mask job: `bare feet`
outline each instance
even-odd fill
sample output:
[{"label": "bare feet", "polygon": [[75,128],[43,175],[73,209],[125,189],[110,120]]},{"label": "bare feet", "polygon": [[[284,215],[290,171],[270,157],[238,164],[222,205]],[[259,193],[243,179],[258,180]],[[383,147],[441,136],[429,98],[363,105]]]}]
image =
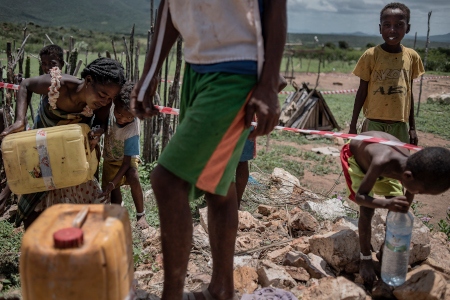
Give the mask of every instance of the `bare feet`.
[{"label": "bare feet", "polygon": [[360,263],[360,269],[359,271],[361,276],[364,281],[365,285],[371,289],[368,290],[371,290],[374,282],[375,282],[376,278],[377,278],[372,260],[361,260]]},{"label": "bare feet", "polygon": [[137,220],[136,227],[142,230],[150,227],[148,223],[145,218],[145,215],[142,216],[137,218]]}]

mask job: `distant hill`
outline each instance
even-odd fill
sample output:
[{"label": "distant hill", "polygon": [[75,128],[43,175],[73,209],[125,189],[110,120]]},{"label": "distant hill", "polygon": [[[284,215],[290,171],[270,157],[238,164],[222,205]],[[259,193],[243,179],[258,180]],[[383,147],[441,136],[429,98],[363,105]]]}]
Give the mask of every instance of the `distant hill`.
[{"label": "distant hill", "polygon": [[[129,33],[133,24],[136,24],[136,32],[143,34],[147,32],[150,26],[150,0],[79,0],[75,1],[71,0],[48,0],[44,1],[28,0],[16,1],[18,0],[0,0],[0,20],[3,22],[10,22],[17,23],[32,22],[44,26],[67,27],[74,27],[102,32],[119,33]],[[160,1],[154,0],[154,7],[156,11]]]},{"label": "distant hill", "polygon": [[[314,39],[316,35],[321,45],[329,42],[333,43],[337,46],[339,41],[345,41],[353,48],[364,48],[368,44],[379,44],[384,42],[380,35],[369,35],[359,32],[344,34],[329,34],[307,33],[288,33],[288,42],[294,43],[299,42],[306,46],[314,46],[315,44]],[[450,47],[450,32],[449,34],[443,35],[430,36],[430,47],[434,48],[441,47],[447,48]],[[414,35],[409,34],[403,41],[403,44],[408,47],[413,47],[414,43]],[[426,37],[418,37],[417,39],[416,48],[425,48],[425,43]]]},{"label": "distant hill", "polygon": [[[442,35],[431,35],[430,38],[430,42],[432,43],[436,42],[445,43],[450,43],[450,33]],[[417,40],[426,40],[426,36],[421,36],[417,38],[419,39]]]}]

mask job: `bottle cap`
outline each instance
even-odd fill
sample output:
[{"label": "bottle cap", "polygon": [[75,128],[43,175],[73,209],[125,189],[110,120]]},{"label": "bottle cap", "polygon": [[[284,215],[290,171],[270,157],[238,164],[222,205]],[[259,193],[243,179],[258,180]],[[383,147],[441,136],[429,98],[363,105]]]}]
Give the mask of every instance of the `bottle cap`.
[{"label": "bottle cap", "polygon": [[62,249],[77,248],[83,245],[83,231],[79,228],[69,227],[71,228],[67,228],[61,229],[57,231],[53,234],[54,244],[55,248]]}]

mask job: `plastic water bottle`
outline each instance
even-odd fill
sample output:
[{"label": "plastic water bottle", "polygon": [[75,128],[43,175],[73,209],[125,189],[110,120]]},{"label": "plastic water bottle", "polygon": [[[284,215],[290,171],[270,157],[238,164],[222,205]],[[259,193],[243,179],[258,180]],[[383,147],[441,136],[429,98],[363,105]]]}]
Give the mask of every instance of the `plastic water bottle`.
[{"label": "plastic water bottle", "polygon": [[409,253],[414,217],[410,212],[406,213],[393,212],[389,211],[386,222],[386,234],[382,260],[381,275],[383,281],[387,284],[393,286],[398,286],[404,283],[406,279],[407,270],[409,259]]}]

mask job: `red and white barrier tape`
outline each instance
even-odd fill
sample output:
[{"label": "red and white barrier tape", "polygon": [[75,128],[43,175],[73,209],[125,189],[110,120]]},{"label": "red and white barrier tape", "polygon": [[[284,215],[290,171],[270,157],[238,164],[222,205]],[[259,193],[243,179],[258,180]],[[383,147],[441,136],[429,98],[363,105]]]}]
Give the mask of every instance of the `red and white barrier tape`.
[{"label": "red and white barrier tape", "polygon": [[17,90],[19,89],[19,85],[12,84],[8,83],[0,82],[0,88],[10,89]]},{"label": "red and white barrier tape", "polygon": [[[309,134],[322,135],[328,137],[338,137],[348,139],[352,139],[364,141],[370,143],[378,143],[391,146],[397,146],[416,151],[422,150],[421,147],[406,143],[379,138],[363,135],[354,134],[350,134],[335,132],[315,130],[299,129],[280,126],[275,126],[274,129],[279,130],[295,132]],[[168,107],[158,106],[154,106],[162,113],[175,115],[179,115],[179,109]],[[257,126],[257,122],[252,122],[252,126]]]},{"label": "red and white barrier tape", "polygon": [[355,93],[359,90],[357,89],[349,89],[347,90],[343,90],[327,91],[320,91],[321,94],[340,94]]}]

